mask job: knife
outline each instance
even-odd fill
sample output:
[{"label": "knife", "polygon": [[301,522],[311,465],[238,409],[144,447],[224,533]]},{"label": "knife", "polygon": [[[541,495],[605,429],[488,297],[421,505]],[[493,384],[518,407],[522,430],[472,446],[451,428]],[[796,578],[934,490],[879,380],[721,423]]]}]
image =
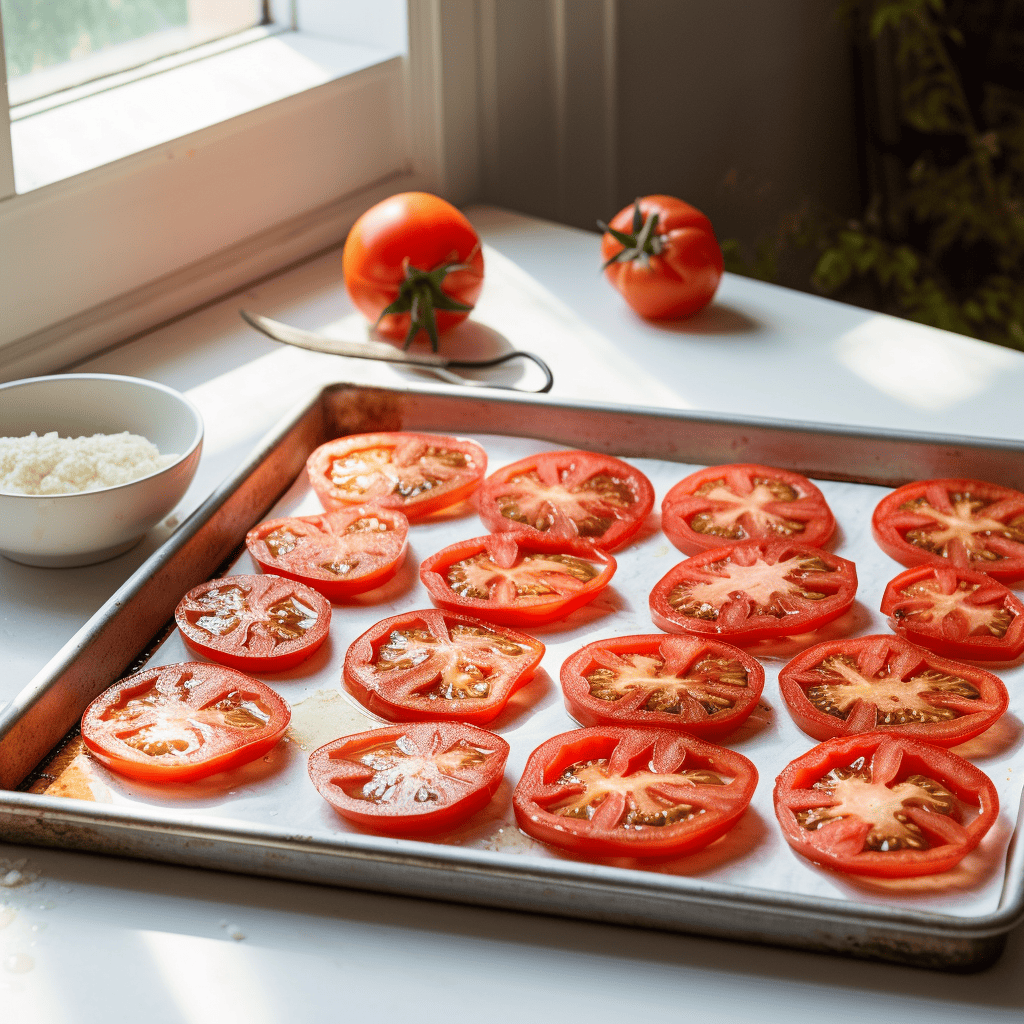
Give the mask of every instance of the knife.
[{"label": "knife", "polygon": [[[411,353],[384,342],[371,340],[359,341],[328,338],[315,333],[287,325],[266,317],[239,310],[241,317],[251,326],[276,341],[316,352],[359,358],[366,358],[425,369],[449,382],[474,387],[485,387],[533,393],[548,393],[553,385],[553,375],[547,364],[538,356],[527,351],[515,350],[489,360],[452,360],[435,353]],[[538,389],[524,389],[508,385],[471,380],[450,371],[454,369],[485,368],[497,366],[518,358],[529,360],[539,368],[545,377],[544,386]]]}]

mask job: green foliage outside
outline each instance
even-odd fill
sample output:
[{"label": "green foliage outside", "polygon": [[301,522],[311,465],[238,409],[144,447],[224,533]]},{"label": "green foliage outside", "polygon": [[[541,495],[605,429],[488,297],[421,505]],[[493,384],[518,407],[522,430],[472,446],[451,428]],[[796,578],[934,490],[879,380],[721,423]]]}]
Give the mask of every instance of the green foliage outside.
[{"label": "green foliage outside", "polygon": [[1024,350],[1024,0],[847,0],[842,9],[863,45],[887,52],[896,76],[895,98],[900,122],[898,143],[888,148],[889,181],[880,187],[877,177],[863,217],[855,221],[805,211],[784,223],[777,238],[762,243],[753,260],[744,260],[735,242],[726,243],[727,269],[770,280],[778,279],[780,258],[799,249],[816,255],[810,283],[821,293],[935,326]]},{"label": "green foliage outside", "polygon": [[127,42],[167,28],[187,25],[187,0],[0,0],[8,76],[13,78],[94,52],[115,44]]}]

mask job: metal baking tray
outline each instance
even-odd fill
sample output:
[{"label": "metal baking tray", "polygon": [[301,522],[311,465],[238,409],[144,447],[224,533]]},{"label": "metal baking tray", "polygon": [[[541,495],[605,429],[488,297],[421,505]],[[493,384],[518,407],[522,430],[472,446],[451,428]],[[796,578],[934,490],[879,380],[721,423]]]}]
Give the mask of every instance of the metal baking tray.
[{"label": "metal baking tray", "polygon": [[[351,433],[381,430],[417,430],[527,438],[631,458],[704,465],[747,460],[795,470],[814,478],[888,487],[927,477],[970,476],[1024,489],[1024,446],[1014,443],[604,405],[415,385],[391,389],[339,384],[321,390],[270,434],[251,456],[113,596],[0,716],[0,834],[6,841],[130,856],[194,866],[657,928],[962,971],[982,969],[1000,955],[1008,931],[1024,917],[1024,845],[1016,842],[1021,809],[1004,806],[1005,830],[997,856],[1006,861],[989,886],[992,896],[983,913],[924,900],[837,898],[743,883],[742,871],[725,882],[704,872],[684,873],[639,870],[614,864],[524,855],[512,845],[486,848],[379,837],[353,831],[289,828],[287,824],[200,813],[186,798],[150,806],[101,804],[22,791],[25,782],[76,725],[89,701],[130,669],[165,628],[182,593],[214,575],[302,472],[308,453],[326,440]],[[773,779],[762,765],[760,790],[770,792]],[[781,710],[781,701],[766,688],[765,696]],[[605,633],[655,630],[608,628]],[[463,534],[484,532],[474,523]]]}]

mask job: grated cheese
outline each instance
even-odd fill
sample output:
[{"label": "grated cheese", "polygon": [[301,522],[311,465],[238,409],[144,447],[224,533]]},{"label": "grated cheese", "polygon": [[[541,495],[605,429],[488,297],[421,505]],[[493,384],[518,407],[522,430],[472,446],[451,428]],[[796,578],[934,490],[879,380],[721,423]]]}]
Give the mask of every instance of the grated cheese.
[{"label": "grated cheese", "polygon": [[33,432],[27,437],[0,437],[0,492],[31,495],[57,495],[97,490],[127,483],[165,468],[178,459],[176,454],[163,455],[147,438],[126,432],[118,434],[96,434],[90,437],[62,438],[54,431],[40,436]]}]

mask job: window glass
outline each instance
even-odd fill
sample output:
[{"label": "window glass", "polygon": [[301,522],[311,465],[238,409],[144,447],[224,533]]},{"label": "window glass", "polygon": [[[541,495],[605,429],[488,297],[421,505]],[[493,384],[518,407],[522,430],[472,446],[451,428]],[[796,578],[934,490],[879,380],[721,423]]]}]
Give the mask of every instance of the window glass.
[{"label": "window glass", "polygon": [[265,0],[0,0],[11,103],[22,102],[132,67],[265,22]]}]

